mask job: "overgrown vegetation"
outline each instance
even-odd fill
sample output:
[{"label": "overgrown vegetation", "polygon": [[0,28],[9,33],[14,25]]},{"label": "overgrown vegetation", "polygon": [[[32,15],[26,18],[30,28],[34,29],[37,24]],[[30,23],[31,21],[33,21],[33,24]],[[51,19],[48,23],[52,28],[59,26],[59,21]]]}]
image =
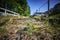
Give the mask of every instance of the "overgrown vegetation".
[{"label": "overgrown vegetation", "polygon": [[[18,32],[19,36],[21,36],[22,39],[26,40],[27,39],[27,40],[35,40],[36,39],[36,40],[60,40],[60,23],[59,22],[60,22],[60,19],[57,19],[57,18],[60,18],[60,14],[55,14],[53,15],[52,13],[49,17],[54,19],[49,19],[48,26],[47,26],[47,21],[45,19],[43,20],[43,16],[35,16],[36,17],[35,20],[34,19],[33,20],[30,19],[28,20],[28,19],[24,19],[25,17],[24,17],[25,15],[27,18],[29,18],[29,13],[30,13],[30,10],[26,0],[23,1],[23,0],[1,0],[1,2],[0,3],[2,3],[0,4],[1,7],[6,8],[7,7],[7,9],[12,10],[17,12],[20,13],[21,16],[19,16],[20,18],[14,16],[9,16],[7,15],[8,16],[0,17],[0,40],[4,40],[4,38],[5,36],[10,37],[11,36],[11,38],[16,36],[14,35],[13,34],[16,34],[16,33],[19,29],[20,31]],[[22,29],[20,28],[24,26],[28,26]],[[35,28],[35,25],[36,27],[39,26],[38,28]],[[42,24],[43,26],[39,25]],[[32,18],[33,16],[30,16]],[[10,35],[8,36],[9,33]],[[7,6],[9,4],[9,6]],[[20,34],[22,32],[22,34]],[[11,36],[12,34],[13,36]],[[21,15],[24,15],[24,16]],[[6,7],[5,6],[6,5]],[[10,9],[10,8],[12,8]],[[17,9],[15,10],[15,9]],[[40,19],[42,19],[40,20]],[[38,23],[38,22],[40,22]],[[41,22],[43,22],[41,23]],[[36,26],[36,25],[38,25]],[[15,31],[17,31],[15,32]],[[1,5],[2,4],[2,5]],[[17,11],[16,10],[17,10]],[[56,11],[56,10],[55,10]],[[27,15],[28,15],[28,16]],[[42,21],[43,20],[43,21]],[[22,31],[21,30],[22,30]],[[14,38],[13,39],[14,39]]]},{"label": "overgrown vegetation", "polygon": [[36,28],[35,27],[33,23],[32,22],[28,22],[27,25],[28,26],[27,29],[25,29],[28,33],[30,35],[34,35],[32,34],[36,33],[40,32],[40,30]]}]

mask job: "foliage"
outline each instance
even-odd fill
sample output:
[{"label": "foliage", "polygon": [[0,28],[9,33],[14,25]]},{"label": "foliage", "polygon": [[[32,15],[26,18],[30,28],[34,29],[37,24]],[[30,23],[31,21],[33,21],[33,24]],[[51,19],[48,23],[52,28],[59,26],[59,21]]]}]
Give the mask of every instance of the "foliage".
[{"label": "foliage", "polygon": [[55,15],[48,16],[51,18],[60,18],[60,14],[57,14]]},{"label": "foliage", "polygon": [[49,15],[53,15],[60,14],[60,3],[57,3],[51,10],[50,8],[50,12],[51,14]]},{"label": "foliage", "polygon": [[2,7],[13,11],[17,12],[21,15],[25,16],[29,16],[30,14],[30,8],[27,2],[27,0],[0,0],[0,7]]},{"label": "foliage", "polygon": [[55,5],[53,9],[53,14],[57,14],[60,13],[60,3],[59,3]]}]

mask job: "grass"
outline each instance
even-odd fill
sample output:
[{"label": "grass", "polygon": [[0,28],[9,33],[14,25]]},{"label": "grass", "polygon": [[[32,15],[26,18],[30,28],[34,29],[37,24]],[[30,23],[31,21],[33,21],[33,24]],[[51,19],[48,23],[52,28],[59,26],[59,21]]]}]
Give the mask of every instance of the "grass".
[{"label": "grass", "polygon": [[[59,33],[60,30],[60,27],[57,27],[55,28],[49,24],[49,26],[46,26],[48,24],[46,23],[47,21],[42,21],[42,23],[41,23],[42,25],[45,25],[45,27],[42,27],[42,28],[35,28],[35,25],[39,23],[37,21],[36,24],[34,25],[34,22],[33,21],[30,22],[30,21],[24,22],[25,25],[27,25],[27,28],[24,29],[24,31],[26,30],[29,35],[33,35],[33,32],[35,34],[41,33],[41,34],[44,35],[44,33],[42,34],[43,31],[45,31],[53,36],[57,36],[58,33]],[[0,23],[2,23],[0,25],[2,24],[3,25],[2,27],[4,28],[4,25],[3,24],[5,24],[5,22],[8,22],[4,20],[8,20],[9,19],[8,23],[10,25],[9,27],[11,27],[10,22],[12,25],[17,25],[16,23],[13,22],[16,22],[13,20],[15,18],[15,19],[19,19],[17,17],[14,17],[14,16],[5,16],[5,17],[0,17],[1,22]],[[53,16],[49,16],[53,18],[60,16],[60,14],[54,15]],[[19,16],[20,18],[29,18],[29,17],[25,17],[25,16]],[[15,30],[19,28],[17,26]],[[12,26],[13,28],[15,28],[15,26]],[[2,33],[2,29],[0,29]],[[3,34],[5,31],[3,31]],[[5,29],[3,29],[3,30],[5,30]],[[40,24],[39,25],[40,26]],[[22,25],[22,26],[24,26]],[[40,21],[41,22],[41,21]],[[22,23],[23,24],[23,23]],[[42,23],[43,23],[43,24]],[[39,35],[40,36],[40,35]]]},{"label": "grass", "polygon": [[50,18],[58,18],[59,17],[60,19],[60,14],[58,14],[50,16]]}]

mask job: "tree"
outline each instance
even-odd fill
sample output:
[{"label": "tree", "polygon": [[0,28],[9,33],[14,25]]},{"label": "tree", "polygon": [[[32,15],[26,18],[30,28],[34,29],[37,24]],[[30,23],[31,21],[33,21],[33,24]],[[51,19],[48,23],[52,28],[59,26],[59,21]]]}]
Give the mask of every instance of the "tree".
[{"label": "tree", "polygon": [[26,16],[30,15],[30,8],[27,2],[27,0],[1,0],[0,3],[0,7],[2,7],[13,11],[17,12],[21,15]]},{"label": "tree", "polygon": [[55,5],[53,9],[53,13],[51,14],[59,14],[60,12],[60,3],[59,3]]}]

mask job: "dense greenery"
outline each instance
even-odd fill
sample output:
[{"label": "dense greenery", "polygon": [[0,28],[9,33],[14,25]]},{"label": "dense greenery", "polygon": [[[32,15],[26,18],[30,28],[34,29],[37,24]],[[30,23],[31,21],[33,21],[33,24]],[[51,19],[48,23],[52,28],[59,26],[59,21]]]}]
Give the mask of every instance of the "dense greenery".
[{"label": "dense greenery", "polygon": [[60,3],[59,3],[55,5],[53,9],[53,14],[59,14],[60,12]]},{"label": "dense greenery", "polygon": [[54,7],[50,9],[50,16],[53,15],[55,15],[60,14],[60,3],[57,3]]},{"label": "dense greenery", "polygon": [[25,16],[29,16],[30,14],[30,8],[27,2],[27,0],[0,0],[0,7],[1,7],[14,11],[18,12],[19,14]]}]

